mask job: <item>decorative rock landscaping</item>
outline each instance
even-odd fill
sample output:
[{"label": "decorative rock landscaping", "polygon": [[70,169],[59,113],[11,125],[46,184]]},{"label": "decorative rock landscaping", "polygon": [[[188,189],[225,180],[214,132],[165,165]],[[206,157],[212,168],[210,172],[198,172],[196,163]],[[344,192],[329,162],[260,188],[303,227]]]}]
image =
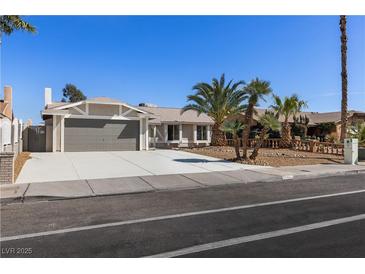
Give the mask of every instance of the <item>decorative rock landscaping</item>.
[{"label": "decorative rock landscaping", "polygon": [[[289,149],[280,149],[260,148],[259,155],[255,161],[247,160],[240,160],[241,163],[257,165],[274,166],[274,167],[283,166],[306,165],[320,164],[337,163],[343,163],[343,156],[337,155],[325,154],[291,150]],[[193,148],[189,149],[185,149],[185,151],[199,154],[223,159],[232,161],[236,161],[235,156],[234,148],[229,146],[219,147],[210,146],[210,147]],[[249,156],[252,150],[249,150]]]}]

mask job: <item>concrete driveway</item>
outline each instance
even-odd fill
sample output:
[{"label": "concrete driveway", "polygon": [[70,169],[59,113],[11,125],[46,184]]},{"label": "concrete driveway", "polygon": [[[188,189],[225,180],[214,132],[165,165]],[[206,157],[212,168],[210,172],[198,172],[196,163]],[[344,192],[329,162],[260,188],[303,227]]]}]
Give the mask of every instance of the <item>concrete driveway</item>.
[{"label": "concrete driveway", "polygon": [[86,179],[93,179],[112,178],[136,176],[177,174],[210,172],[215,171],[226,171],[242,169],[255,169],[261,167],[228,162],[223,160],[181,151],[169,150],[158,150],[154,151],[126,151],[104,152],[76,152],[54,153],[32,153],[31,157],[26,163],[17,179],[16,183],[48,182],[53,181],[62,181]]}]

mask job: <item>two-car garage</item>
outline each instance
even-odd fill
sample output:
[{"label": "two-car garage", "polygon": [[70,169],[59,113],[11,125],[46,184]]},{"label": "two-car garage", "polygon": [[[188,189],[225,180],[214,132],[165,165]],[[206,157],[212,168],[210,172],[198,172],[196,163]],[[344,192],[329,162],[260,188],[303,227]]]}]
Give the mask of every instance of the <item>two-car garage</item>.
[{"label": "two-car garage", "polygon": [[[45,110],[42,111],[42,117],[44,121],[44,130],[40,140],[44,140],[41,146],[43,151],[50,152],[74,152],[97,151],[125,151],[148,150],[149,146],[148,126],[150,121],[154,116],[148,112],[114,99],[103,97],[99,97],[76,102],[62,102],[46,103]],[[49,101],[47,98],[47,92],[45,92],[45,102]]]},{"label": "two-car garage", "polygon": [[64,151],[124,151],[139,150],[140,122],[137,120],[126,120],[94,119],[65,119],[64,124]]}]

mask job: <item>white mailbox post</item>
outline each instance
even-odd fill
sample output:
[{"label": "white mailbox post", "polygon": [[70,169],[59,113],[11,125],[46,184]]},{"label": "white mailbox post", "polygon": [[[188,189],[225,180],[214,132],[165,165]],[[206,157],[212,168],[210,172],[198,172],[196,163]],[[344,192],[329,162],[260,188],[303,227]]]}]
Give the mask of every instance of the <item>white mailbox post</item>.
[{"label": "white mailbox post", "polygon": [[344,163],[347,164],[351,164],[353,165],[358,163],[358,139],[350,139],[350,138],[344,140]]}]

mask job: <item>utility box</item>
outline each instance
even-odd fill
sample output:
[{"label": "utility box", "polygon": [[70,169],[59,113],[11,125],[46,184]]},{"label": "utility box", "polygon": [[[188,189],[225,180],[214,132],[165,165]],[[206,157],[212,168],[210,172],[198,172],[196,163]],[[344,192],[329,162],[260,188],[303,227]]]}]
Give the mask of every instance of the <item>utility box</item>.
[{"label": "utility box", "polygon": [[344,163],[347,164],[351,164],[353,165],[358,163],[358,139],[351,139],[349,138],[344,140]]}]

